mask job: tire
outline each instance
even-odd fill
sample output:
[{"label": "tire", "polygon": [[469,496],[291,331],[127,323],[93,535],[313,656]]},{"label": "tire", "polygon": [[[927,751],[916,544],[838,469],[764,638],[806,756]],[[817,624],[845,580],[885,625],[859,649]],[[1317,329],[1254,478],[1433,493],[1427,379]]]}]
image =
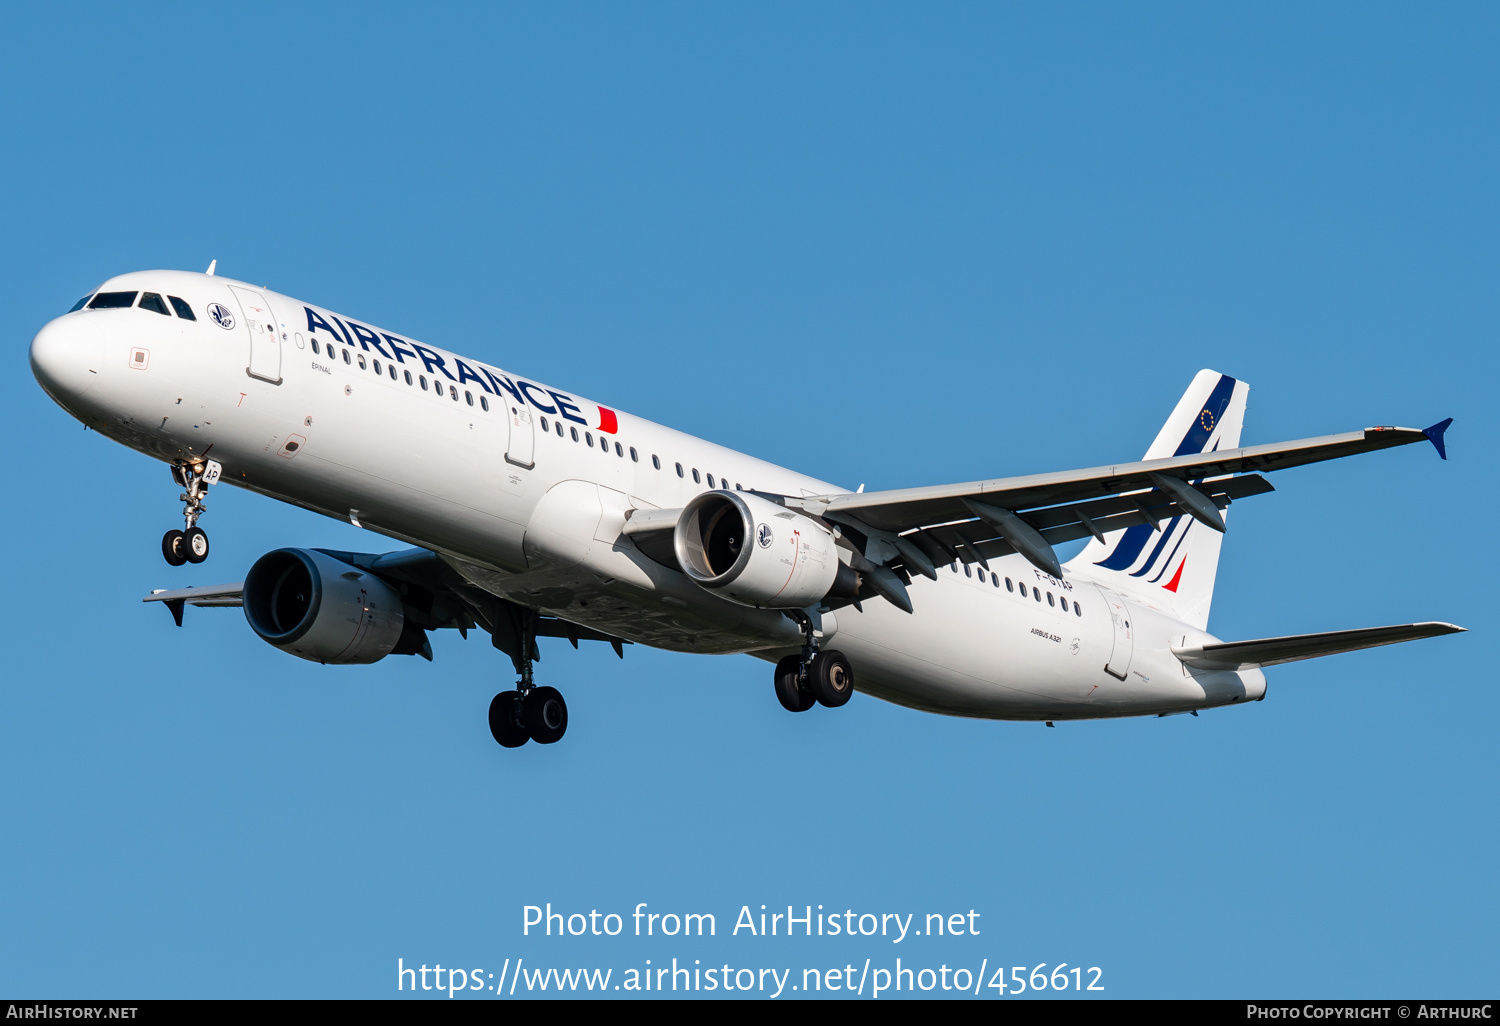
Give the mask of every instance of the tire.
[{"label": "tire", "polygon": [[775,669],[774,683],[776,695],[781,705],[790,712],[802,712],[812,707],[816,700],[810,688],[799,684],[798,678],[802,662],[800,656],[788,656],[779,661]]},{"label": "tire", "polygon": [[567,707],[558,689],[543,686],[534,689],[525,697],[523,715],[530,737],[540,744],[551,744],[561,739],[566,731],[568,720]]},{"label": "tire", "polygon": [[195,526],[183,534],[182,553],[187,562],[196,564],[204,561],[209,553],[209,542],[206,534],[202,529]]},{"label": "tire", "polygon": [[177,530],[167,531],[162,540],[162,551],[167,564],[174,566],[180,566],[187,562],[186,549],[184,542],[184,532]]},{"label": "tire", "polygon": [[809,686],[817,701],[826,707],[835,708],[846,704],[854,692],[854,675],[848,660],[838,651],[830,650],[818,653],[809,671]]},{"label": "tire", "polygon": [[506,748],[516,748],[525,744],[531,739],[520,714],[522,701],[522,695],[516,691],[505,691],[496,695],[490,704],[489,713],[489,723],[492,735],[497,743]]}]

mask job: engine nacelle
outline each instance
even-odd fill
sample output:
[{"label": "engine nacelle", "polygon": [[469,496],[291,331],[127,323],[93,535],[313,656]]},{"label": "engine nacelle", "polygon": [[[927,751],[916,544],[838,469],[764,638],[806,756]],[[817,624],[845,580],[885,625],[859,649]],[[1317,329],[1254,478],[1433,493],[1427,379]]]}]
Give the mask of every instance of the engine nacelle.
[{"label": "engine nacelle", "polygon": [[720,490],[700,494],[686,504],[673,534],[677,559],[687,576],[700,586],[739,603],[762,608],[797,609],[819,602],[832,590],[841,570],[852,579],[852,572],[839,561],[834,536],[821,523],[753,494]]},{"label": "engine nacelle", "polygon": [[243,609],[250,627],[263,639],[286,652],[315,662],[337,664],[374,663],[392,652],[402,637],[404,618],[401,596],[381,579],[368,572],[315,550],[284,547],[260,557],[248,572],[243,589]]}]

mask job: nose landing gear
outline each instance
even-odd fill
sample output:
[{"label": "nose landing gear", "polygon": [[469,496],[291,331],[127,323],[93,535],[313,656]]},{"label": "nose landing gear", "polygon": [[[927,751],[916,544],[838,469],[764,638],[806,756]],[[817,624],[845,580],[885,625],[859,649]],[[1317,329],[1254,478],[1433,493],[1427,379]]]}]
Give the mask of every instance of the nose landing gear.
[{"label": "nose landing gear", "polygon": [[173,566],[203,562],[209,554],[209,542],[206,533],[195,524],[206,509],[205,501],[207,488],[218,481],[222,472],[221,464],[210,460],[202,463],[179,462],[171,466],[173,478],[185,490],[180,497],[184,504],[185,530],[170,530],[162,538],[162,550],[166,562]]}]

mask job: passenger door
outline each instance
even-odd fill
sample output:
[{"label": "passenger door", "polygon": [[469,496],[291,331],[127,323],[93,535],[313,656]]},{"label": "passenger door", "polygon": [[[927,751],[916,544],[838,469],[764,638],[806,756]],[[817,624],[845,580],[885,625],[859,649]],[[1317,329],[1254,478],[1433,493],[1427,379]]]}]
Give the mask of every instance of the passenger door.
[{"label": "passenger door", "polygon": [[250,355],[247,370],[250,376],[277,385],[281,383],[281,352],[279,327],[268,303],[261,293],[235,286],[229,286],[239,305],[250,336]]},{"label": "passenger door", "polygon": [[503,394],[499,397],[505,404],[509,426],[509,438],[505,457],[506,461],[524,469],[534,469],[534,450],[535,440],[532,411],[529,406]]},{"label": "passenger door", "polygon": [[1126,680],[1133,656],[1133,630],[1130,620],[1131,612],[1121,596],[1100,585],[1098,589],[1110,616],[1113,636],[1113,645],[1111,655],[1105,666],[1106,672],[1122,681]]}]

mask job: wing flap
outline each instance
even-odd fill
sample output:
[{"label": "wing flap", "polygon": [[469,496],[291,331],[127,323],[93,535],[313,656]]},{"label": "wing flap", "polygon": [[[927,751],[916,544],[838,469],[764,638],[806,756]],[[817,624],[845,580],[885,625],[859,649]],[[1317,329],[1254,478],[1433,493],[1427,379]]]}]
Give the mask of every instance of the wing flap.
[{"label": "wing flap", "polygon": [[1257,668],[1466,631],[1460,626],[1442,622],[1424,622],[1410,624],[1270,638],[1171,649],[1184,664],[1202,669],[1219,670],[1240,670]]},{"label": "wing flap", "polygon": [[[1051,545],[1088,537],[1096,531],[1105,534],[1145,523],[1152,524],[1186,514],[1172,496],[1158,489],[1029,511],[1025,517]],[[981,519],[928,527],[906,536],[921,545],[924,538],[934,540],[947,556],[938,563],[959,559],[973,563],[979,555],[987,559],[1009,555],[1017,550]],[[1220,510],[1234,500],[1273,491],[1271,483],[1257,473],[1204,481],[1198,486]]]}]

